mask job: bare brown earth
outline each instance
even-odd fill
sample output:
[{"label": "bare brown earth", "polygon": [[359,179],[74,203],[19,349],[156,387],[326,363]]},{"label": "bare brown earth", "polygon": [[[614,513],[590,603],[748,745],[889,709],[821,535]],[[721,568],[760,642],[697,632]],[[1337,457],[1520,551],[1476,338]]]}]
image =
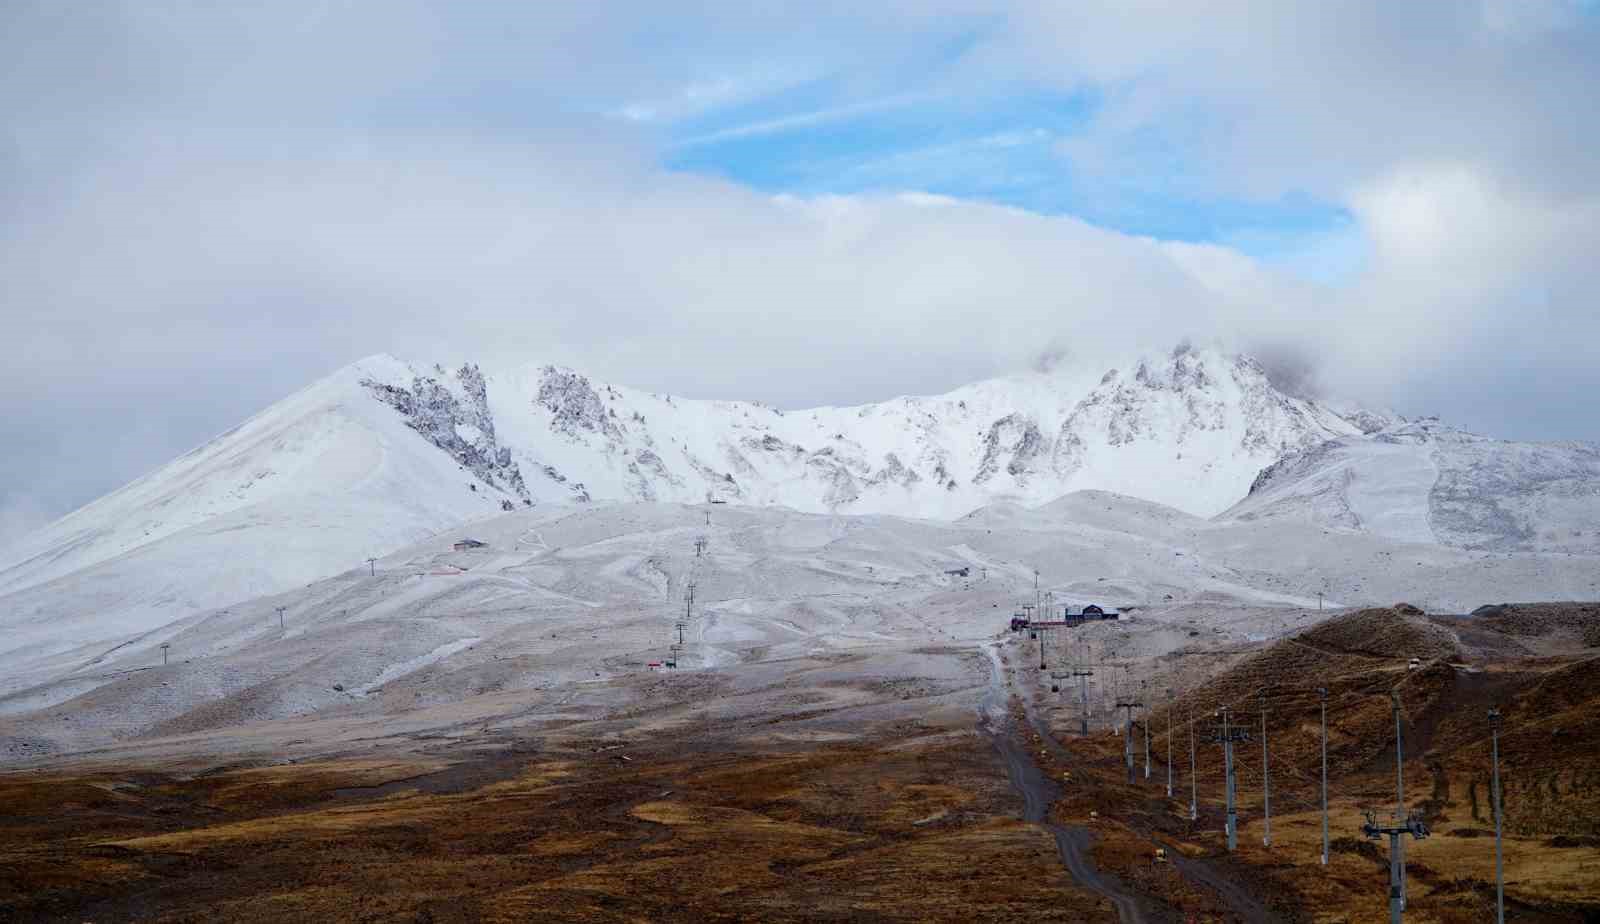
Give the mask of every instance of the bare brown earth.
[{"label": "bare brown earth", "polygon": [[[992,684],[977,651],[937,648],[870,656],[830,654],[795,662],[593,685],[553,703],[512,694],[404,722],[350,725],[341,720],[267,726],[215,739],[160,739],[78,758],[74,764],[0,773],[0,921],[331,922],[846,920],[855,921],[1118,920],[1109,900],[1072,882],[1048,830],[1021,820],[1025,810],[976,707]],[[903,680],[905,665],[921,665],[922,680]],[[234,748],[234,757],[206,756],[209,748]],[[330,755],[303,756],[318,745]]]},{"label": "bare brown earth", "polygon": [[1095,920],[1096,901],[1072,888],[1045,833],[1016,819],[1014,799],[977,741],[908,740],[877,746],[813,747],[784,752],[658,747],[525,755],[503,780],[460,791],[428,791],[435,766],[355,760],[227,771],[186,779],[163,773],[15,774],[0,783],[5,838],[0,859],[0,919],[22,921],[153,921],[900,920]]},{"label": "bare brown earth", "polygon": [[[1037,644],[1018,634],[1001,643],[1002,684],[981,652],[943,647],[842,656],[641,680],[630,692],[604,686],[547,705],[507,694],[398,738],[353,738],[353,725],[275,727],[227,741],[273,740],[273,747],[217,757],[191,738],[80,757],[75,764],[0,773],[0,921],[307,921],[360,922],[838,920],[861,921],[1251,921],[1362,922],[1385,920],[1387,846],[1360,836],[1361,810],[1393,807],[1395,776],[1390,689],[1400,690],[1405,725],[1407,806],[1425,815],[1434,836],[1408,846],[1409,921],[1447,924],[1492,920],[1493,865],[1486,708],[1497,703],[1507,716],[1500,754],[1506,800],[1508,920],[1525,922],[1596,921],[1600,908],[1600,652],[1581,646],[1583,624],[1555,610],[1502,625],[1388,609],[1349,614],[1251,651],[1179,651],[1132,662],[1123,689],[1151,700],[1151,777],[1144,778],[1143,725],[1135,728],[1137,780],[1130,784],[1098,690],[1090,736],[1078,735],[1079,705],[1038,668]],[[1220,748],[1205,741],[1223,704],[1258,735],[1263,692],[1272,758],[1272,847],[1262,845],[1260,737],[1239,746],[1240,850],[1224,850]],[[1328,687],[1332,857],[1320,865],[1318,686]],[[1188,821],[1188,729],[1198,732],[1199,821]],[[305,739],[332,729],[347,741],[309,758]],[[1175,797],[1164,795],[1170,729]]]}]

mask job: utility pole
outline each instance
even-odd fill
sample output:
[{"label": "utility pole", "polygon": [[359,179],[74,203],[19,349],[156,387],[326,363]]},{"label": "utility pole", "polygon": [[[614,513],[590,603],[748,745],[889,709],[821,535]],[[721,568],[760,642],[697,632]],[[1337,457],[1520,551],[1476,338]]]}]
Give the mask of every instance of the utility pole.
[{"label": "utility pole", "polygon": [[1225,765],[1226,826],[1227,849],[1231,852],[1237,849],[1237,827],[1236,786],[1233,763],[1233,744],[1237,741],[1249,741],[1248,729],[1231,726],[1229,720],[1229,708],[1225,706],[1219,709],[1217,713],[1222,722],[1221,729],[1213,735],[1213,741],[1223,746]]},{"label": "utility pole", "polygon": [[1271,846],[1270,803],[1270,777],[1268,751],[1267,712],[1265,694],[1262,690],[1258,695],[1260,704],[1263,752],[1263,787],[1264,825],[1263,844],[1266,848]]},{"label": "utility pole", "polygon": [[285,629],[285,622],[284,615],[286,610],[285,606],[280,605],[276,607],[277,612],[280,617],[280,630]]},{"label": "utility pole", "polygon": [[697,537],[694,542],[697,558],[701,557],[708,545],[708,538],[702,535]]},{"label": "utility pole", "polygon": [[1504,886],[1502,840],[1502,818],[1501,795],[1498,768],[1498,734],[1501,727],[1502,717],[1498,707],[1488,710],[1488,718],[1491,729],[1493,778],[1492,783],[1493,808],[1495,819],[1495,852],[1497,924],[1504,924]]},{"label": "utility pole", "polygon": [[1039,641],[1040,670],[1047,670],[1045,645],[1048,632],[1041,627],[1037,633]]},{"label": "utility pole", "polygon": [[1327,727],[1326,723],[1327,707],[1327,690],[1325,687],[1318,690],[1321,706],[1321,745],[1322,767],[1321,786],[1322,808],[1322,842],[1321,863],[1326,866],[1329,861],[1329,846],[1327,792]]},{"label": "utility pole", "polygon": [[[1398,689],[1391,689],[1391,695],[1396,731],[1397,791],[1397,802],[1395,817],[1397,823],[1406,817],[1404,802],[1403,756],[1401,726],[1401,707]],[[1398,867],[1400,909],[1404,909],[1406,902],[1406,875],[1404,841],[1402,837],[1394,836],[1391,843],[1398,845],[1399,850]]]},{"label": "utility pole", "polygon": [[686,594],[685,622],[692,618],[692,608],[694,600],[695,585],[692,581],[687,584]]},{"label": "utility pole", "polygon": [[[1118,707],[1114,704],[1120,703],[1122,699],[1121,684],[1115,666],[1107,664],[1107,668],[1110,672],[1112,677],[1112,723],[1114,732],[1119,735],[1123,733],[1123,726],[1115,721],[1115,711]],[[1115,652],[1107,652],[1108,656],[1114,656]]]},{"label": "utility pole", "polygon": [[1166,760],[1167,772],[1166,795],[1170,800],[1173,796],[1172,738],[1173,730],[1172,725],[1174,705],[1173,690],[1169,687],[1167,691],[1168,703],[1168,716],[1167,755]]},{"label": "utility pole", "polygon": [[1132,741],[1131,718],[1133,709],[1142,707],[1142,702],[1124,702],[1116,703],[1116,708],[1124,709],[1128,726],[1124,744],[1125,760],[1129,784],[1134,784],[1136,780],[1135,763]]},{"label": "utility pole", "polygon": [[1036,598],[1035,603],[1036,610],[1039,609],[1041,602],[1039,590],[1039,572],[1037,568],[1034,568],[1033,571],[1035,595]]},{"label": "utility pole", "polygon": [[[1144,707],[1145,711],[1144,713],[1145,721],[1142,723],[1144,727],[1144,777],[1147,781],[1151,775],[1150,752],[1150,730],[1149,711],[1148,707]],[[1141,681],[1141,691],[1143,692],[1147,686],[1147,681]]]},{"label": "utility pole", "polygon": [[1319,603],[1318,609],[1319,613],[1323,611],[1323,602],[1324,596],[1323,592],[1319,591],[1317,595]]},{"label": "utility pole", "polygon": [[681,621],[674,624],[678,634],[678,645],[681,647],[684,643],[684,630],[687,624]]},{"label": "utility pole", "polygon": [[1093,670],[1073,670],[1072,675],[1080,679],[1081,699],[1081,735],[1087,737],[1089,733],[1088,677],[1093,675]]},{"label": "utility pole", "polygon": [[1198,821],[1197,800],[1197,767],[1194,728],[1193,707],[1191,702],[1189,713],[1189,735],[1191,794],[1189,810],[1190,822]]},{"label": "utility pole", "polygon": [[375,563],[377,559],[374,557],[369,557],[366,561],[369,565],[369,576],[375,576]]},{"label": "utility pole", "polygon": [[159,646],[163,656],[163,666],[168,665],[168,650],[170,647],[170,643],[163,643]]}]

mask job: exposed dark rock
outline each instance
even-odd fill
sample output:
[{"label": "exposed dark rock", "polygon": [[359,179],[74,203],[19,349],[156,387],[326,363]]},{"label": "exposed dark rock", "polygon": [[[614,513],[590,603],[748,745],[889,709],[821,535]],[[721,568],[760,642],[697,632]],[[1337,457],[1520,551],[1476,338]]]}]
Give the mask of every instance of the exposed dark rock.
[{"label": "exposed dark rock", "polygon": [[443,450],[482,481],[527,500],[531,499],[519,468],[513,460],[509,448],[497,445],[493,418],[488,407],[485,382],[477,366],[467,364],[454,373],[462,393],[461,397],[435,377],[416,376],[410,390],[365,379],[361,383],[378,399],[396,409],[405,419],[406,424],[435,446]]},{"label": "exposed dark rock", "polygon": [[576,438],[584,432],[596,433],[614,439],[621,439],[622,433],[587,378],[573,371],[550,366],[545,367],[536,402],[552,414],[551,428]]},{"label": "exposed dark rock", "polygon": [[984,442],[984,453],[973,481],[977,484],[985,483],[998,472],[1002,457],[1010,455],[1005,467],[1007,472],[1020,480],[1033,469],[1033,461],[1047,450],[1047,445],[1034,420],[1019,413],[1013,413],[997,420],[991,425]]}]

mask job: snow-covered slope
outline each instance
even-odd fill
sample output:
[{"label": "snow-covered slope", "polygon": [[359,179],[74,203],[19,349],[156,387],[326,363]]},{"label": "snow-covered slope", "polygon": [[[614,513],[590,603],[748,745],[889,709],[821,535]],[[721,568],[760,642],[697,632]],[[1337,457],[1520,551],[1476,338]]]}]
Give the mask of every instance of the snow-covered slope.
[{"label": "snow-covered slope", "polygon": [[1218,519],[1241,522],[1295,518],[1329,527],[1363,531],[1400,540],[1484,550],[1593,553],[1600,550],[1600,447],[1579,443],[1516,443],[1476,436],[1427,419],[1396,425],[1366,438],[1341,438],[1289,456],[1263,471],[1245,498]]},{"label": "snow-covered slope", "polygon": [[67,632],[54,658],[0,655],[0,763],[161,735],[214,733],[246,722],[323,715],[422,727],[415,711],[493,694],[554,689],[546,718],[564,720],[563,701],[593,682],[643,675],[646,663],[664,657],[685,614],[684,587],[696,587],[681,666],[698,671],[770,663],[778,673],[815,654],[898,648],[914,658],[928,644],[973,647],[1000,631],[1018,603],[1035,599],[1035,582],[1058,603],[1138,607],[1115,631],[1143,633],[1152,654],[1188,643],[1203,630],[1209,642],[1231,648],[1316,619],[1319,592],[1331,607],[1408,600],[1431,610],[1464,611],[1488,600],[1593,598],[1600,590],[1594,557],[1489,553],[1403,543],[1287,519],[1223,524],[1107,492],[1079,492],[1034,509],[1001,502],[952,521],[800,513],[776,508],[646,503],[519,509],[473,525],[486,548],[457,552],[446,534],[287,592],[202,611],[113,645],[91,645]]},{"label": "snow-covered slope", "polygon": [[1437,479],[1404,443],[1362,435],[1396,420],[1360,409],[1333,408],[1279,392],[1251,359],[1185,346],[1159,356],[1076,364],[976,383],[935,397],[904,397],[856,407],[782,411],[756,403],[687,399],[598,382],[570,369],[536,364],[486,376],[470,363],[452,371],[376,356],[345,368],[160,469],[0,552],[0,651],[48,659],[84,643],[113,645],[196,612],[291,588],[476,519],[523,507],[633,501],[726,503],[838,514],[886,514],[952,520],[988,504],[1034,507],[1076,490],[1113,491],[1206,518],[1242,498],[1260,471],[1287,455],[1313,460],[1325,445],[1355,447],[1386,473],[1408,471],[1406,487],[1339,492],[1335,507],[1364,510],[1362,523],[1392,522],[1385,535],[1425,539],[1423,522],[1440,523],[1405,506],[1418,484],[1433,483],[1431,503],[1463,532],[1481,514],[1469,492],[1518,493],[1521,463],[1494,456],[1498,479]]},{"label": "snow-covered slope", "polygon": [[[1084,365],[981,382],[938,397],[905,397],[871,405],[784,412],[757,403],[690,400],[596,382],[572,370],[535,364],[487,378],[475,367],[418,369],[388,356],[371,357],[339,371],[151,474],[0,551],[0,593],[24,589],[142,549],[203,525],[205,536],[246,528],[257,545],[268,537],[255,530],[276,523],[298,528],[294,543],[274,547],[272,558],[323,557],[316,531],[345,527],[338,555],[364,557],[501,507],[555,501],[721,501],[821,512],[884,512],[949,519],[999,499],[1035,505],[1076,489],[1108,489],[1210,516],[1239,498],[1260,469],[1293,451],[1359,432],[1354,424],[1321,406],[1279,393],[1248,358],[1184,348],[1117,368]],[[307,569],[290,566],[285,576],[303,577]]]},{"label": "snow-covered slope", "polygon": [[501,493],[480,482],[445,454],[432,451],[386,407],[372,400],[359,382],[377,376],[394,379],[409,372],[395,360],[379,357],[358,362],[290,397],[164,467],[79,510],[0,553],[0,650],[43,658],[62,647],[122,638],[201,610],[299,585],[467,520],[501,512]]}]

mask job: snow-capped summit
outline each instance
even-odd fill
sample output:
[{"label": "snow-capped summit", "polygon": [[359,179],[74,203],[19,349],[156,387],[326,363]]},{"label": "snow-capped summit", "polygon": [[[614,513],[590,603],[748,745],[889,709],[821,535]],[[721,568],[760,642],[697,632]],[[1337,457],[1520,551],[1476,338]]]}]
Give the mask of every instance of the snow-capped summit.
[{"label": "snow-capped summit", "polygon": [[1037,506],[1074,491],[1110,491],[1209,517],[1246,498],[1230,515],[1241,518],[1283,514],[1291,497],[1324,494],[1317,461],[1350,456],[1429,496],[1430,520],[1386,498],[1382,480],[1361,475],[1377,494],[1346,490],[1328,503],[1399,535],[1463,542],[1473,527],[1508,535],[1474,491],[1516,495],[1525,472],[1551,497],[1564,473],[1590,486],[1595,472],[1552,450],[1429,435],[1427,451],[1411,448],[1403,420],[1286,394],[1249,357],[1185,347],[1118,362],[1077,363],[974,383],[935,397],[902,397],[862,406],[782,410],[751,402],[687,399],[598,381],[577,370],[536,363],[501,372],[412,365],[386,355],[361,359],[168,464],[0,552],[0,613],[8,651],[47,656],[53,640],[126,637],[198,611],[304,584],[447,529],[521,507],[618,501],[721,502],[819,512],[891,514],[950,520],[989,504]]},{"label": "snow-capped summit", "polygon": [[1251,359],[1187,348],[1115,368],[1081,366],[983,381],[940,396],[899,398],[872,405],[782,412],[756,403],[686,399],[597,382],[573,370],[540,364],[484,377],[475,366],[363,379],[362,384],[424,439],[516,502],[615,500],[722,501],[816,511],[885,513],[952,518],[996,499],[1038,504],[1072,490],[1098,488],[1143,497],[1202,515],[1215,514],[1242,496],[1258,470],[1291,452],[1360,432],[1358,425],[1319,404],[1280,393]]}]

